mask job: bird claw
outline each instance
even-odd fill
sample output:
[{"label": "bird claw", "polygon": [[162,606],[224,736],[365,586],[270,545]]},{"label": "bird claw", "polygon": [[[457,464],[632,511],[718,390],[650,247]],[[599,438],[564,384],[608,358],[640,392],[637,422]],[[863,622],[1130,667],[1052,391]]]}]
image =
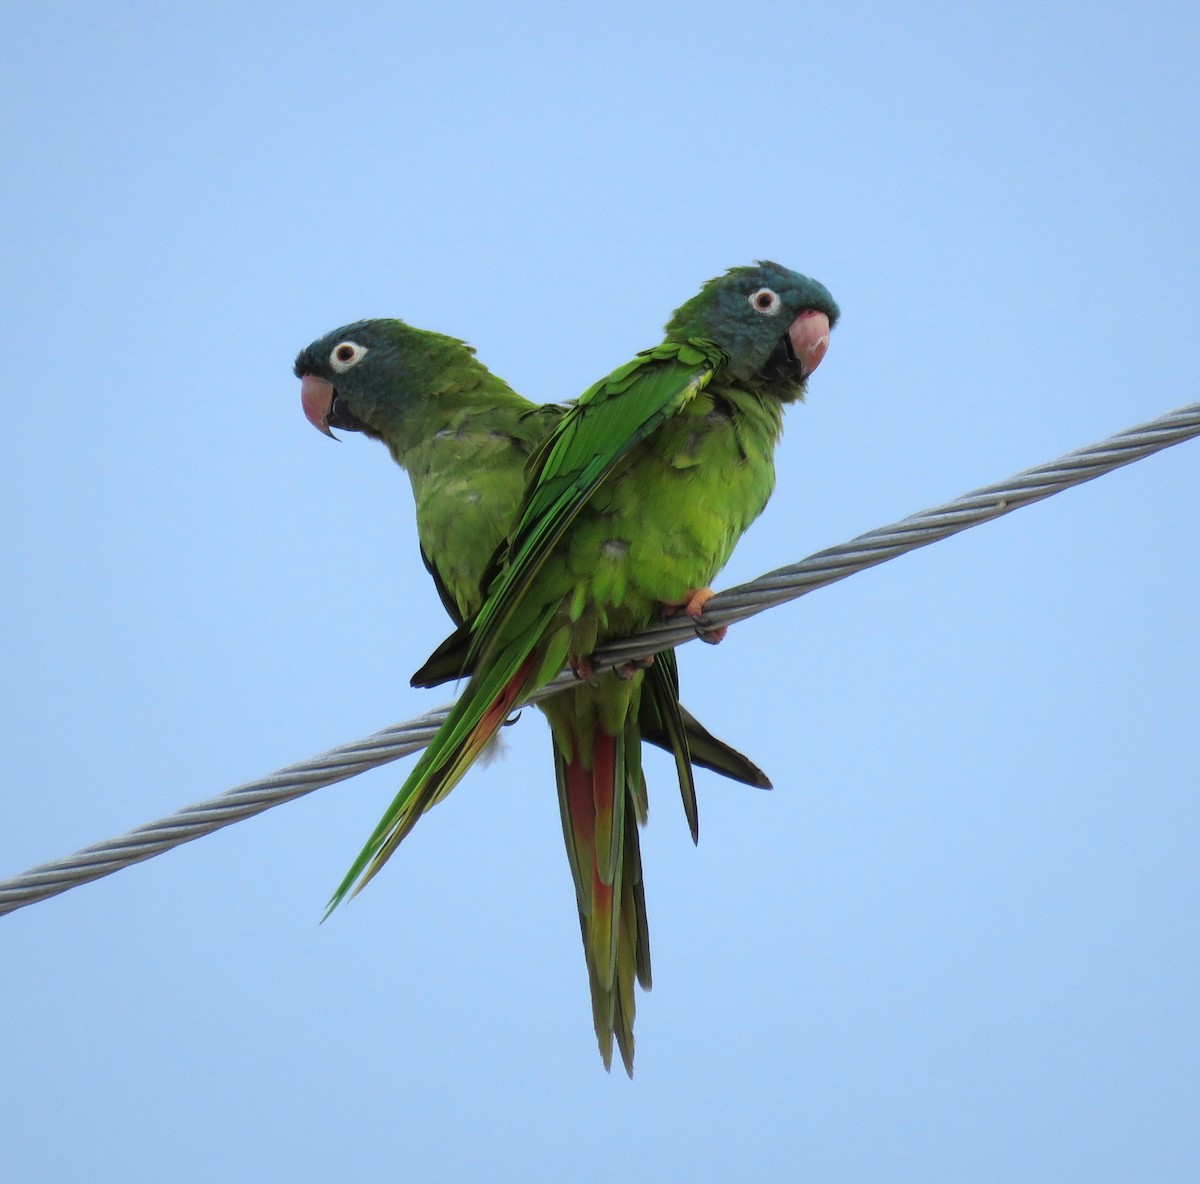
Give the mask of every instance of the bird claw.
[{"label": "bird claw", "polygon": [[590,682],[595,676],[596,670],[589,656],[570,659],[570,669],[577,680],[584,682]]},{"label": "bird claw", "polygon": [[[654,655],[644,658],[634,659],[613,667],[612,672],[623,681],[627,681],[653,664]],[[571,660],[570,667],[575,677],[581,681],[591,683],[596,677],[598,672],[590,656]]]},{"label": "bird claw", "polygon": [[697,638],[707,644],[716,645],[723,641],[728,632],[728,626],[724,625],[712,627],[706,627],[695,621],[694,627]]},{"label": "bird claw", "polygon": [[725,637],[729,626],[723,625],[709,627],[701,624],[704,607],[715,594],[712,589],[707,587],[696,590],[690,594],[687,600],[676,604],[665,605],[665,615],[669,617],[681,608],[693,620],[696,636],[705,643],[715,645],[720,643]]},{"label": "bird claw", "polygon": [[652,666],[654,662],[654,654],[647,657],[634,659],[613,667],[613,673],[623,681],[628,681],[636,675]]}]

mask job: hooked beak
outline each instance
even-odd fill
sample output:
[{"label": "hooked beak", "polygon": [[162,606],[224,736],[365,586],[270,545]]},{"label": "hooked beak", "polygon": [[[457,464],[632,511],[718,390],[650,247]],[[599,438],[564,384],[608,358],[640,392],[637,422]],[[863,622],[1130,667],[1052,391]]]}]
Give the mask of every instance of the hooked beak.
[{"label": "hooked beak", "polygon": [[307,374],[302,377],[301,388],[301,396],[302,406],[306,417],[313,426],[329,437],[336,439],[329,427],[329,417],[335,395],[335,389],[330,382],[312,374]]},{"label": "hooked beak", "polygon": [[786,344],[792,359],[801,365],[803,379],[807,379],[819,365],[826,353],[829,345],[830,326],[828,315],[815,309],[807,309],[800,312],[787,331]]}]

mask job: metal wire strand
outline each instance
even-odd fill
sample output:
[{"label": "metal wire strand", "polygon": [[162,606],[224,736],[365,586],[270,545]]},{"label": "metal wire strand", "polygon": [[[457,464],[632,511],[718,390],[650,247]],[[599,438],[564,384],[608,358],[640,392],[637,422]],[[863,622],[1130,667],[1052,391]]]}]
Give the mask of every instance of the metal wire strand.
[{"label": "metal wire strand", "polygon": [[[740,621],[890,559],[1085,482],[1165,448],[1200,435],[1200,406],[1197,402],[1045,464],[865,534],[717,595],[708,604],[701,624],[714,628]],[[444,707],[331,750],[182,809],[169,816],[0,882],[0,915],[102,877],[265,810],[426,747],[449,711]],[[694,625],[685,619],[660,622],[636,637],[604,647],[594,658],[597,671],[694,640]],[[542,699],[574,681],[566,673],[531,698]]]}]

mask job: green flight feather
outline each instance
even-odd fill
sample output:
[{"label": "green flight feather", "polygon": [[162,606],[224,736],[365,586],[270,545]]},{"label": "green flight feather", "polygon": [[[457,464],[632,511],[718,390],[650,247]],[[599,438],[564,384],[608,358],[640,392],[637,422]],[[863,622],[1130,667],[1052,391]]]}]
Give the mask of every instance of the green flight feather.
[{"label": "green flight feather", "polygon": [[376,874],[413,827],[422,812],[454,787],[519,701],[521,693],[529,691],[529,671],[523,667],[537,639],[533,634],[525,646],[512,649],[504,662],[498,662],[472,679],[388,808],[326,906],[325,918],[349,895],[357,894]]},{"label": "green flight feather", "polygon": [[699,832],[698,811],[687,730],[679,701],[678,674],[673,651],[667,651],[672,656],[665,661],[666,653],[659,654],[646,673],[643,693],[652,696],[674,759],[685,812],[693,842],[698,843]]}]

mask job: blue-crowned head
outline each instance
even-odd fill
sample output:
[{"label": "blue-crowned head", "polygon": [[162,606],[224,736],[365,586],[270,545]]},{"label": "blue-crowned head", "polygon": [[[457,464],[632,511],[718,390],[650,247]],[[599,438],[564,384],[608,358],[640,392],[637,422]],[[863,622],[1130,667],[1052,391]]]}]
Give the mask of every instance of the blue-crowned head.
[{"label": "blue-crowned head", "polygon": [[829,332],[840,316],[838,306],[827,289],[816,280],[772,262],[761,261],[754,265],[732,268],[723,275],[708,281],[697,295],[680,306],[666,326],[668,340],[703,338],[719,346],[729,357],[728,368],[734,377],[746,383],[766,384],[781,394],[793,388],[796,394],[823,358],[829,343]]},{"label": "blue-crowned head", "polygon": [[459,340],[417,329],[398,319],[361,320],[335,329],[303,349],[295,361],[294,372],[301,380],[302,405],[307,419],[328,436],[332,426],[376,436],[384,435],[411,411],[416,402],[427,397],[439,378],[456,367],[480,365],[473,359],[474,349]]}]

